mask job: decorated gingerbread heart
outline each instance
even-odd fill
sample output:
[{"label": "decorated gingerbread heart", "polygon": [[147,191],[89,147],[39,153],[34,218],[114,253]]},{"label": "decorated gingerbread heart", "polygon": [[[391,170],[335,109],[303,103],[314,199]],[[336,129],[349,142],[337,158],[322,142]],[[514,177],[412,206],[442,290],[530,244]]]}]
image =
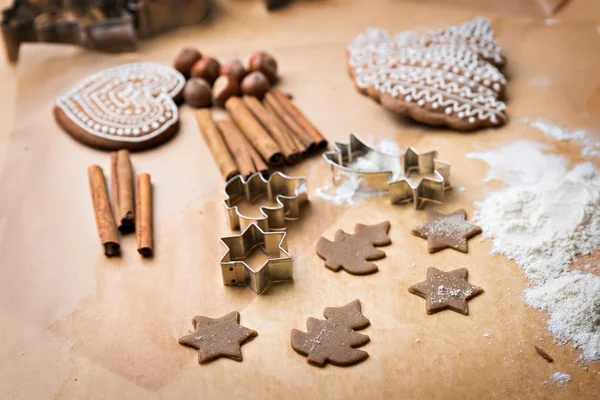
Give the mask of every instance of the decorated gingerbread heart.
[{"label": "decorated gingerbread heart", "polygon": [[132,63],[108,69],[88,77],[79,83],[70,91],[57,100],[54,110],[55,117],[59,125],[74,138],[90,146],[106,150],[127,149],[134,151],[146,149],[165,142],[176,133],[179,125],[179,115],[176,101],[180,98],[185,82],[184,76],[172,68],[153,63]]}]

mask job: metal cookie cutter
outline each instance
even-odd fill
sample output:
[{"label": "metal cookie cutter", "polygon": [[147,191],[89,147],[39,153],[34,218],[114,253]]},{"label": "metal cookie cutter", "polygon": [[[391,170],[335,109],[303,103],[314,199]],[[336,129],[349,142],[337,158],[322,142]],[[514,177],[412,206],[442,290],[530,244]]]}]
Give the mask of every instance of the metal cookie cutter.
[{"label": "metal cookie cutter", "polygon": [[[260,173],[252,174],[246,182],[241,175],[234,176],[226,183],[225,190],[226,197],[224,204],[229,216],[230,228],[234,230],[243,230],[251,224],[257,224],[264,232],[286,230],[286,220],[294,220],[299,218],[301,205],[308,201],[306,179],[302,177],[289,177],[279,172],[275,172],[267,181]],[[253,202],[263,197],[275,203],[273,207],[265,206],[260,207],[260,217],[252,217],[242,214],[237,205],[240,201]]]},{"label": "metal cookie cutter", "polygon": [[347,144],[339,142],[334,142],[334,151],[324,153],[323,158],[331,167],[333,175],[334,184],[339,185],[347,179],[354,181],[360,191],[369,192],[376,192],[389,191],[391,203],[396,204],[413,201],[416,209],[421,209],[426,202],[439,203],[443,202],[445,190],[450,189],[450,164],[436,159],[438,153],[434,151],[421,154],[411,147],[407,148],[400,156],[387,154],[377,150],[364,143],[358,136],[352,133]]},{"label": "metal cookie cutter", "polygon": [[[265,232],[256,225],[251,223],[240,235],[221,238],[221,242],[226,246],[227,252],[220,261],[224,285],[228,286],[247,285],[257,294],[261,294],[272,282],[289,281],[293,279],[291,255],[287,251],[286,232]],[[257,246],[265,253],[272,258],[268,259],[258,270],[253,270],[244,260]]]}]

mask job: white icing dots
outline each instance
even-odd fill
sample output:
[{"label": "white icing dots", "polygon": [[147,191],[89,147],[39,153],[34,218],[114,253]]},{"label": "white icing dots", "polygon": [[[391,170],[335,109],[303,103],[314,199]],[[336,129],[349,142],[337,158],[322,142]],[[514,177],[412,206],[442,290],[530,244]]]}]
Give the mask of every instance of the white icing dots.
[{"label": "white icing dots", "polygon": [[495,124],[505,121],[505,104],[497,98],[506,83],[506,79],[494,66],[483,60],[479,54],[472,51],[471,46],[463,40],[433,41],[431,43],[424,39],[429,37],[416,34],[402,34],[394,36],[380,29],[371,28],[351,42],[348,48],[348,61],[358,88],[370,89],[385,93],[406,103],[414,103],[432,113],[439,113],[474,124],[479,120]]},{"label": "white icing dots", "polygon": [[171,98],[182,91],[186,79],[179,73],[171,68],[152,63],[136,63],[123,65],[100,72],[81,81],[70,92],[58,98],[56,105],[66,114],[69,119],[92,135],[114,140],[142,141],[162,133],[176,122],[178,116],[177,107]]}]

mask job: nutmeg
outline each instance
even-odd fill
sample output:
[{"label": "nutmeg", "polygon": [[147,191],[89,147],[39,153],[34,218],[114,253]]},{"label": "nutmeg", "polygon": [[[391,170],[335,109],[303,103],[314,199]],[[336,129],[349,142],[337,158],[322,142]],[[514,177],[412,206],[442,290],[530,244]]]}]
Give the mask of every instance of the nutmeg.
[{"label": "nutmeg", "polygon": [[242,93],[245,95],[253,96],[258,98],[262,98],[270,89],[270,85],[269,81],[265,75],[262,72],[256,71],[252,72],[243,79],[241,86]]},{"label": "nutmeg", "polygon": [[240,84],[247,74],[248,72],[240,60],[234,60],[222,66],[221,65],[220,75],[228,76],[232,78],[239,84]]},{"label": "nutmeg", "polygon": [[204,79],[198,78],[191,78],[186,84],[183,91],[184,100],[190,106],[199,108],[208,107],[211,105],[212,99],[211,87]]},{"label": "nutmeg", "polygon": [[196,62],[202,58],[201,53],[197,49],[191,48],[183,48],[178,54],[174,60],[173,67],[187,78],[189,78],[191,73],[191,69]]},{"label": "nutmeg", "polygon": [[222,107],[228,99],[239,94],[239,86],[235,80],[228,76],[222,74],[215,82],[213,86],[213,97],[214,103]]},{"label": "nutmeg", "polygon": [[212,85],[218,77],[220,70],[220,66],[219,62],[215,59],[211,57],[204,57],[198,61],[194,64],[191,70],[191,76],[197,78],[201,78],[205,80]]},{"label": "nutmeg", "polygon": [[269,54],[263,51],[258,51],[251,56],[249,60],[249,70],[253,72],[258,71],[263,73],[271,83],[275,82],[277,75],[277,63],[273,57]]}]

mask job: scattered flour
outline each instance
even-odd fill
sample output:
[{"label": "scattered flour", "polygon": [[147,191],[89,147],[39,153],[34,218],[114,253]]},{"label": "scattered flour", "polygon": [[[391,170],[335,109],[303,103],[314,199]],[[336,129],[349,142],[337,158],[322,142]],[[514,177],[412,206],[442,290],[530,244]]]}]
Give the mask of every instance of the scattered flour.
[{"label": "scattered flour", "polygon": [[346,179],[341,185],[334,188],[327,186],[316,189],[316,196],[337,205],[342,205],[346,204],[352,206],[357,204],[356,198],[360,184],[360,180],[356,179]]},{"label": "scattered flour", "polygon": [[582,155],[586,157],[600,157],[600,142],[593,137],[586,130],[579,130],[569,131],[559,126],[540,119],[531,121],[528,119],[524,119],[524,122],[528,123],[533,127],[543,132],[548,137],[560,141],[568,141],[573,140],[579,142],[582,147]]},{"label": "scattered flour", "polygon": [[552,376],[552,381],[555,383],[560,386],[564,385],[568,383],[572,380],[571,376],[568,374],[559,372],[555,372]]},{"label": "scattered flour", "polygon": [[481,336],[485,338],[489,338],[492,336],[488,333],[485,333]]},{"label": "scattered flour", "polygon": [[587,255],[600,245],[600,172],[590,163],[581,164],[567,172],[567,161],[560,156],[543,154],[546,147],[535,142],[520,141],[495,151],[484,153],[471,153],[468,157],[485,161],[490,167],[487,180],[497,179],[509,184],[507,188],[491,193],[479,205],[475,219],[482,228],[484,236],[493,239],[492,253],[504,255],[516,261],[534,286],[525,293],[526,303],[550,314],[549,329],[560,342],[572,341],[574,346],[582,349],[584,358],[590,360],[600,360],[600,277],[569,270],[573,258],[580,254]]},{"label": "scattered flour", "polygon": [[545,155],[542,151],[550,149],[550,147],[537,142],[523,140],[494,151],[478,153],[470,153],[466,156],[471,159],[475,159],[485,161],[490,167],[484,182],[495,180],[501,181],[510,185],[525,184],[533,184],[539,181],[543,178],[550,179],[558,178],[566,173],[568,163],[566,159],[557,155]]}]

